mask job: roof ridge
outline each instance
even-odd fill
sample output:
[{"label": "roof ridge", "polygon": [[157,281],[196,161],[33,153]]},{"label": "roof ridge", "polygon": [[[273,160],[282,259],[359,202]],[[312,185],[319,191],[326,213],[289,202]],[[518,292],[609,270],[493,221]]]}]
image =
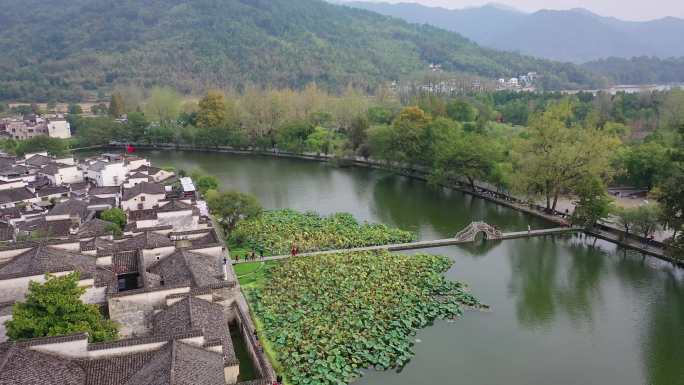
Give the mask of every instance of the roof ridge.
[{"label": "roof ridge", "polygon": [[170,385],[173,385],[175,382],[175,370],[176,350],[177,349],[176,340],[172,341],[171,342],[171,357],[169,365],[169,381]]},{"label": "roof ridge", "polygon": [[11,345],[7,351],[3,358],[0,362],[0,373],[4,371],[3,370],[9,359],[14,353],[17,348],[16,343],[12,342],[9,342]]}]

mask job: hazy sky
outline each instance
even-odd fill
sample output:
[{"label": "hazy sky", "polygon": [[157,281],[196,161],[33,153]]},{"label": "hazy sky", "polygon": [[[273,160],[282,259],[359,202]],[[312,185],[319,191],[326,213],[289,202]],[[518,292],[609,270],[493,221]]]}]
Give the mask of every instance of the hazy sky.
[{"label": "hazy sky", "polygon": [[370,1],[403,2],[414,2],[432,6],[439,6],[449,8],[460,8],[481,5],[492,2],[508,5],[526,11],[535,11],[541,9],[567,9],[580,7],[588,9],[600,15],[611,16],[627,20],[647,20],[670,16],[684,18],[684,0],[494,0],[375,0]]}]

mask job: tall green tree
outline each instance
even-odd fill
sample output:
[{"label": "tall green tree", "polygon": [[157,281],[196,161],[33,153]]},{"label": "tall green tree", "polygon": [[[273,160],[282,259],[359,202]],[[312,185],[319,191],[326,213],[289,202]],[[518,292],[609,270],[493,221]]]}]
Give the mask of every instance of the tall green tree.
[{"label": "tall green tree", "polygon": [[115,92],[111,94],[111,98],[108,109],[109,116],[115,118],[119,118],[125,114],[125,104],[122,94]]},{"label": "tall green tree", "polygon": [[123,230],[127,222],[126,214],[122,209],[118,208],[112,208],[101,212],[100,217],[102,220],[110,222],[116,225],[121,230]]},{"label": "tall green tree", "polygon": [[148,99],[146,100],[144,109],[146,117],[157,122],[164,127],[172,127],[179,115],[181,110],[182,98],[176,90],[168,87],[155,87],[152,90]]},{"label": "tall green tree", "polygon": [[532,117],[528,128],[514,147],[514,157],[518,174],[517,185],[520,190],[529,194],[538,194],[544,197],[547,209],[555,210],[560,194],[574,191],[579,182],[588,177],[606,179],[611,175],[611,154],[619,144],[618,138],[595,127],[583,127],[573,122],[573,101],[566,99],[559,102],[551,104],[546,110]]},{"label": "tall green tree", "polygon": [[229,191],[221,192],[214,190],[209,190],[206,195],[207,203],[212,212],[216,217],[219,223],[223,226],[227,233],[231,232],[239,221],[258,216],[263,210],[261,205],[254,196],[236,191]]},{"label": "tall green tree", "polygon": [[111,321],[104,319],[97,306],[83,303],[80,297],[85,293],[86,289],[78,286],[79,274],[75,272],[65,276],[58,277],[48,275],[45,283],[40,283],[33,281],[29,283],[29,288],[25,301],[15,303],[12,309],[12,319],[5,323],[8,337],[12,340],[17,340],[41,337],[66,335],[81,332],[88,332],[90,342],[99,342],[115,340],[118,335],[116,325]]},{"label": "tall green tree", "polygon": [[496,168],[497,161],[500,159],[500,154],[496,146],[491,139],[477,133],[462,133],[459,137],[443,146],[436,147],[439,149],[435,155],[435,161],[432,173],[430,179],[434,182],[453,182],[465,178],[471,187],[474,191],[476,181],[486,181],[490,180]]},{"label": "tall green tree", "polygon": [[617,166],[620,170],[620,179],[633,186],[640,187],[645,187],[650,190],[666,175],[670,169],[670,159],[667,147],[655,141],[651,141],[625,147],[618,152]]},{"label": "tall green tree", "polygon": [[210,90],[200,101],[198,107],[197,116],[196,118],[198,127],[203,128],[211,128],[218,127],[224,124],[226,119],[226,103],[224,94],[220,91],[216,90]]},{"label": "tall green tree", "polygon": [[680,136],[675,148],[670,155],[670,162],[668,165],[669,172],[667,176],[658,188],[656,194],[662,210],[663,222],[674,231],[673,240],[684,247],[684,123],[679,128]]},{"label": "tall green tree", "polygon": [[590,178],[580,183],[577,187],[576,191],[579,198],[577,202],[571,219],[574,224],[590,228],[594,227],[599,221],[608,217],[613,210],[613,200],[607,193],[606,187],[600,179],[596,178]]},{"label": "tall green tree", "polygon": [[313,132],[314,134],[314,127],[309,123],[305,121],[294,121],[282,125],[277,131],[276,136],[278,142],[281,148],[288,151],[300,153],[306,149],[306,141]]},{"label": "tall green tree", "polygon": [[206,194],[210,190],[217,190],[219,186],[219,182],[217,178],[213,176],[204,174],[196,170],[191,173],[191,177],[193,180],[197,188],[202,194]]},{"label": "tall green tree", "polygon": [[460,99],[456,99],[451,102],[447,105],[447,115],[452,119],[456,121],[463,122],[473,122],[477,120],[479,112],[478,109],[473,106],[465,100]]}]

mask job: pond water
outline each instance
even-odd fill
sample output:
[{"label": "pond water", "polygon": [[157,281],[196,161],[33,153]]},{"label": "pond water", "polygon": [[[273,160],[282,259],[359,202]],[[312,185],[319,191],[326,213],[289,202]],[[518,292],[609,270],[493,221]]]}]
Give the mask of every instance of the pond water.
[{"label": "pond water", "polygon": [[[356,383],[365,385],[406,384],[520,385],[543,384],[556,385],[615,384],[684,385],[684,273],[670,264],[622,249],[611,243],[584,237],[568,235],[485,243],[463,247],[450,247],[422,250],[449,256],[456,262],[447,276],[468,283],[476,297],[492,307],[490,312],[468,312],[456,322],[440,321],[418,333],[415,347],[416,357],[401,371],[369,371]],[[362,220],[385,223],[417,232],[422,240],[450,237],[473,220],[482,220],[508,230],[549,227],[548,223],[526,215],[458,192],[431,188],[422,182],[393,175],[385,171],[350,168],[341,169],[315,162],[247,156],[185,152],[141,152],[157,166],[173,166],[190,171],[197,169],[220,178],[222,188],[239,190],[255,194],[266,208],[288,208],[319,211],[322,215],[345,210]]]}]

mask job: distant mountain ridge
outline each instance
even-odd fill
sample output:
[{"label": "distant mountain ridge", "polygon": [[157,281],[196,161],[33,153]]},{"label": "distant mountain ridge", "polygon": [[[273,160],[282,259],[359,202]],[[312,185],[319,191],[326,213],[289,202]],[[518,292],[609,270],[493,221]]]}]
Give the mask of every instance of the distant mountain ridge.
[{"label": "distant mountain ridge", "polygon": [[672,17],[644,22],[625,21],[610,17],[599,16],[586,9],[579,8],[562,11],[542,10],[532,13],[525,13],[491,4],[480,7],[460,9],[449,9],[425,6],[414,3],[384,3],[354,1],[345,3],[350,6],[364,9],[416,23],[432,25],[459,33],[483,46],[526,54],[549,59],[579,63],[610,57],[629,58],[639,56],[653,56],[661,58],[684,56],[684,45],[681,41],[684,34],[684,20]]},{"label": "distant mountain ridge", "polygon": [[430,63],[437,63],[446,71],[491,79],[535,71],[542,75],[540,87],[553,89],[591,86],[602,80],[581,67],[480,47],[458,34],[426,25],[416,25],[368,11],[334,5],[317,0],[108,0],[25,0],[21,2],[5,2],[0,21],[0,100],[78,100],[97,92],[110,90],[117,85],[133,83],[145,86],[168,85],[188,93],[200,93],[209,88],[276,87],[302,87],[311,82],[334,91],[345,89],[349,84],[371,90],[385,82],[427,72]]}]

